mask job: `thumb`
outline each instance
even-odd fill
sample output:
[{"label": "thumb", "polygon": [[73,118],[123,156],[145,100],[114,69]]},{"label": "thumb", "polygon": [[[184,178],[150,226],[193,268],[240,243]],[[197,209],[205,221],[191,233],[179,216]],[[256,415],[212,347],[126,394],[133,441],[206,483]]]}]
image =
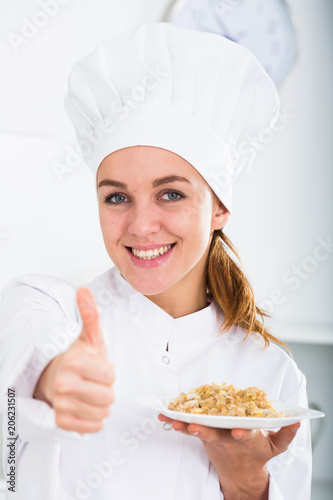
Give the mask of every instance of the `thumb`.
[{"label": "thumb", "polygon": [[285,451],[295,437],[298,430],[302,423],[298,422],[297,423],[287,426],[281,428],[278,432],[272,433],[270,437],[273,451],[274,451],[274,456],[279,454]]},{"label": "thumb", "polygon": [[106,354],[106,349],[102,329],[100,325],[97,305],[90,290],[86,288],[78,288],[76,296],[79,311],[83,322],[83,325],[80,337],[90,348],[90,352],[96,354],[102,350],[103,354]]}]

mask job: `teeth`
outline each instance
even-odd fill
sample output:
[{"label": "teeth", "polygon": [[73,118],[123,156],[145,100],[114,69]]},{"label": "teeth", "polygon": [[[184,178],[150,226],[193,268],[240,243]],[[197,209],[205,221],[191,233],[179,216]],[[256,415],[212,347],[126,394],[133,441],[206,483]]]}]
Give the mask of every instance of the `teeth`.
[{"label": "teeth", "polygon": [[138,250],[134,248],[131,249],[133,254],[138,257],[144,260],[150,260],[155,258],[160,255],[162,255],[168,251],[171,247],[171,245],[168,245],[163,247],[152,249],[146,251],[142,250]]}]

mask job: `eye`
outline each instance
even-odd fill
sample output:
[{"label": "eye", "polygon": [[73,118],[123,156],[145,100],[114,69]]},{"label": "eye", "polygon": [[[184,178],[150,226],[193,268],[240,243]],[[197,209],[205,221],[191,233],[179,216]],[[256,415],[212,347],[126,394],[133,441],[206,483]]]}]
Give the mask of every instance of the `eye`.
[{"label": "eye", "polygon": [[[104,198],[104,202],[107,204],[113,205],[118,204],[122,204],[126,198],[125,196],[120,193],[116,192],[115,192],[108,195]],[[116,201],[112,201],[112,198],[116,199],[114,200]]]},{"label": "eye", "polygon": [[[104,199],[104,203],[110,205],[119,205],[125,203],[128,198],[124,195],[121,193],[117,192],[113,192],[113,193],[107,195]],[[181,199],[187,197],[181,191],[177,190],[173,189],[175,190],[170,190],[166,192],[161,196],[163,197],[167,195],[168,199],[163,199],[163,201],[167,202],[171,202],[180,201]]]},{"label": "eye", "polygon": [[166,196],[166,194],[169,198],[169,199],[163,201],[168,201],[166,202],[173,201],[178,201],[183,198],[185,198],[185,194],[178,190],[171,190],[169,191],[164,193],[162,196]]}]

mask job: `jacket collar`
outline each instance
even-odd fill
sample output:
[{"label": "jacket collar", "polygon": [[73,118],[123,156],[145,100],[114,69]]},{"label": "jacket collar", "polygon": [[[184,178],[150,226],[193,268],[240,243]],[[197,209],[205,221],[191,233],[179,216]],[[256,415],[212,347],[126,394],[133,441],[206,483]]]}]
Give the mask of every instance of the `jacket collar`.
[{"label": "jacket collar", "polygon": [[118,268],[113,267],[110,271],[111,284],[117,295],[122,301],[124,307],[142,334],[164,347],[169,343],[171,351],[176,351],[191,347],[195,348],[209,344],[217,340],[218,334],[218,330],[223,321],[224,317],[223,312],[215,301],[211,300],[210,304],[205,308],[190,314],[178,318],[174,318],[153,302],[132,287],[122,276]]}]

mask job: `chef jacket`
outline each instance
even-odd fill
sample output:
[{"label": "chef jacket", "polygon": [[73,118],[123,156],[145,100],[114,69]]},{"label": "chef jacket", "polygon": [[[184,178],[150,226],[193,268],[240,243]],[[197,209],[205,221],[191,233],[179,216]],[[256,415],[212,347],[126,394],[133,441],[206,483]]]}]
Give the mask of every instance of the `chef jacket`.
[{"label": "chef jacket", "polygon": [[[261,337],[251,333],[244,342],[245,331],[237,326],[222,334],[218,330],[225,316],[213,298],[204,309],[175,319],[131,286],[114,266],[85,286],[91,290],[98,304],[100,319],[108,350],[108,358],[115,368],[115,399],[103,429],[97,433],[81,434],[56,427],[54,410],[46,403],[33,398],[34,388],[44,368],[55,356],[65,351],[80,334],[82,323],[76,303],[76,287],[57,277],[35,274],[29,274],[13,279],[3,289],[0,310],[0,359],[1,407],[4,443],[8,443],[7,388],[15,389],[16,418],[15,425],[15,493],[6,488],[6,499],[25,500],[122,500],[126,499],[149,500],[222,500],[223,496],[216,471],[207,456],[199,438],[174,431],[169,424],[158,421],[159,409],[146,403],[161,395],[177,395],[203,384],[226,382],[242,388],[256,386],[266,391],[269,398],[307,408],[306,379],[289,355],[272,342],[267,349]],[[305,419],[287,451],[269,461],[269,500],[310,500],[311,464],[310,423]],[[3,457],[5,478],[10,471],[8,461],[10,447],[4,446]]]}]

